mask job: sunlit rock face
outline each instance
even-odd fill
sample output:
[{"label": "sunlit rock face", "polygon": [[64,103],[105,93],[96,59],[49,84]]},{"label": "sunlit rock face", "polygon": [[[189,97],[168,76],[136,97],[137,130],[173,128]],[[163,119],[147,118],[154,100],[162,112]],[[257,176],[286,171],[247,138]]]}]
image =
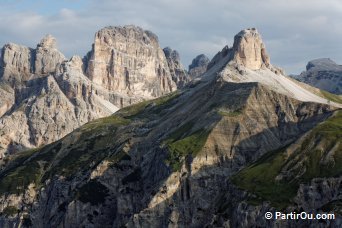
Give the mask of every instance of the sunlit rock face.
[{"label": "sunlit rock face", "polygon": [[250,69],[255,70],[260,69],[263,65],[268,66],[270,65],[270,60],[268,55],[267,55],[265,47],[263,43],[260,35],[255,28],[247,29],[243,30],[234,37],[234,43],[233,47],[234,53],[234,58],[237,63],[241,64]]},{"label": "sunlit rock face", "polygon": [[128,94],[140,94],[147,97],[157,97],[163,94],[176,90],[176,85],[172,80],[167,61],[163,51],[159,45],[157,36],[151,32],[147,31],[135,26],[126,26],[122,27],[107,27],[98,31],[95,35],[95,39],[92,51],[91,50],[87,73],[89,77],[93,82],[110,90]]},{"label": "sunlit rock face", "polygon": [[34,73],[37,74],[45,74],[54,73],[56,70],[56,66],[64,61],[65,59],[64,55],[57,50],[57,44],[56,40],[53,36],[49,35],[46,35],[40,42],[37,46],[35,55],[34,68],[35,69]]}]

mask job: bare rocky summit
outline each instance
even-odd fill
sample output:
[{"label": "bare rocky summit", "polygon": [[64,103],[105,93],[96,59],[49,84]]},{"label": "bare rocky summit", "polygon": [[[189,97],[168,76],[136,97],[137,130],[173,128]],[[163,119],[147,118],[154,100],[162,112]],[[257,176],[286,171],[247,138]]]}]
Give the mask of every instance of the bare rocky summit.
[{"label": "bare rocky summit", "polygon": [[52,74],[56,72],[56,67],[66,59],[63,54],[58,51],[57,48],[57,44],[56,40],[53,36],[49,35],[46,35],[40,42],[37,46],[36,50],[35,51],[35,59],[34,72],[32,72],[36,75],[41,75]]},{"label": "bare rocky summit", "polygon": [[243,30],[234,37],[234,43],[233,47],[234,53],[234,60],[238,63],[248,68],[253,70],[257,70],[264,66],[268,67],[270,63],[270,59],[267,53],[264,45],[262,41],[261,37],[255,28]]},{"label": "bare rocky summit", "polygon": [[[287,213],[309,209],[313,213],[341,211],[341,138],[341,104],[328,101],[285,75],[262,56],[262,41],[253,29],[249,33],[244,30],[236,37],[233,48],[224,47],[211,61],[206,72],[193,80],[183,89],[158,98],[123,108],[113,115],[87,123],[56,142],[15,156],[9,156],[6,167],[0,171],[0,227],[18,227],[24,224],[31,224],[35,227],[240,227],[318,227],[322,226],[339,227],[342,221],[341,214],[336,213],[336,220],[309,220],[265,220],[265,212],[283,211]],[[73,57],[70,61],[64,62],[58,68],[57,84],[68,91],[66,98],[52,104],[61,104],[65,101],[78,105],[85,98],[99,99],[100,94],[99,85],[86,77],[81,81],[84,64],[79,57]],[[47,82],[53,89],[55,84],[50,76]],[[68,77],[78,79],[69,83]]]},{"label": "bare rocky summit", "polygon": [[101,30],[96,33],[93,48],[89,55],[87,74],[93,82],[111,91],[116,91],[124,94],[131,95],[135,94],[141,97],[154,98],[173,91],[177,88],[175,83],[172,79],[168,64],[163,51],[159,45],[157,36],[153,33],[134,26],[126,26],[124,27],[107,27]]},{"label": "bare rocky summit", "polygon": [[207,68],[208,65],[210,61],[208,57],[203,54],[201,54],[197,56],[192,60],[192,62],[189,66],[189,74],[191,78],[195,78],[200,76],[206,72]]}]

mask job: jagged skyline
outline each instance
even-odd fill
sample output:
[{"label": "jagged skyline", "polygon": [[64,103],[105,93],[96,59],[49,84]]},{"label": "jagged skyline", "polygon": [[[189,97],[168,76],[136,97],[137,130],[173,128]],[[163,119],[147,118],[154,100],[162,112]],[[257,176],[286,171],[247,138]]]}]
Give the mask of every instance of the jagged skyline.
[{"label": "jagged skyline", "polygon": [[261,2],[253,0],[245,1],[241,3],[217,0],[211,1],[204,0],[198,1],[158,1],[146,0],[137,2],[133,1],[103,1],[99,2],[94,0],[65,0],[61,1],[31,0],[16,0],[14,1],[3,1],[1,6],[0,27],[2,34],[0,38],[0,45],[11,42],[34,47],[45,34],[49,33],[56,37],[59,48],[68,58],[75,54],[83,56],[89,51],[96,31],[104,26],[134,24],[152,31],[157,34],[162,47],[169,46],[179,52],[183,65],[187,68],[193,58],[199,54],[203,53],[211,57],[225,45],[233,45],[232,36],[243,28],[256,27],[262,35],[271,57],[271,62],[285,69],[288,74],[297,74],[304,70],[307,62],[311,59],[329,57],[341,65],[342,59],[342,47],[339,43],[342,37],[342,30],[339,25],[342,12],[342,3],[336,0],[323,1],[289,1],[285,3],[271,0]]}]

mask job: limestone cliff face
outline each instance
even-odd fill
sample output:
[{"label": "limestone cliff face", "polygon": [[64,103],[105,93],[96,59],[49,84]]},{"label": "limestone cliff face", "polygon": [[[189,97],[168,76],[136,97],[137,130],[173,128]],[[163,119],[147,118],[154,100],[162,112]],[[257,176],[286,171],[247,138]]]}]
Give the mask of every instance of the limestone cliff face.
[{"label": "limestone cliff face", "polygon": [[0,103],[0,118],[11,108],[15,101],[14,92],[13,88],[6,84],[0,82],[0,98],[1,96]]},{"label": "limestone cliff face", "polygon": [[[79,126],[93,119],[110,114],[111,111],[99,108],[95,101],[92,105],[90,97],[82,96],[87,101],[79,102],[76,97],[66,97],[66,90],[61,89],[59,84],[63,84],[60,80],[56,80],[62,78],[62,73],[58,73],[57,69],[61,66],[73,63],[73,59],[70,61],[66,61],[64,56],[56,49],[56,40],[50,34],[40,41],[36,49],[29,48],[13,44],[5,45],[0,56],[2,69],[0,79],[0,93],[2,97],[0,104],[0,126],[1,130],[0,139],[0,157],[26,149],[35,147],[52,142],[59,139]],[[97,107],[100,110],[94,111]],[[73,74],[71,70],[67,69]],[[83,78],[87,79],[84,75]]]},{"label": "limestone cliff face", "polygon": [[0,90],[0,93],[5,93],[8,98],[1,101],[3,114],[0,120],[1,135],[0,136],[0,157],[4,157],[12,153],[16,153],[25,149],[38,147],[45,144],[51,143],[63,137],[78,127],[92,120],[109,115],[118,110],[119,105],[126,106],[133,102],[137,101],[133,99],[126,99],[124,103],[116,94],[99,87],[94,86],[92,82],[82,73],[83,63],[81,57],[74,56],[68,61],[63,62],[58,68],[54,75],[43,76],[29,80],[24,84],[14,90]]},{"label": "limestone cliff face", "polygon": [[13,85],[29,79],[33,70],[32,61],[34,58],[34,50],[26,47],[11,43],[7,44],[2,48],[0,62],[0,73],[1,73],[0,77],[2,81],[6,81]]},{"label": "limestone cliff face", "polygon": [[109,27],[102,29],[95,34],[95,39],[88,65],[87,73],[90,79],[95,83],[102,86],[107,89],[112,91],[116,91],[127,95],[134,94],[149,98],[156,97],[170,92],[176,90],[176,86],[172,79],[166,59],[162,50],[159,46],[157,36],[150,32],[134,26],[126,26],[124,27]]},{"label": "limestone cliff face", "polygon": [[179,53],[175,50],[170,49],[172,48],[167,47],[163,49],[163,50],[165,54],[168,64],[172,78],[172,79],[176,84],[178,88],[181,88],[185,86],[190,80],[189,76],[185,69],[184,68],[181,63]]},{"label": "limestone cliff face", "polygon": [[234,59],[237,63],[241,64],[246,67],[253,70],[257,70],[264,66],[269,66],[270,62],[269,56],[267,55],[265,47],[259,34],[256,29],[252,28],[253,29],[247,29],[243,30],[234,37],[234,43],[233,47],[234,55]]}]

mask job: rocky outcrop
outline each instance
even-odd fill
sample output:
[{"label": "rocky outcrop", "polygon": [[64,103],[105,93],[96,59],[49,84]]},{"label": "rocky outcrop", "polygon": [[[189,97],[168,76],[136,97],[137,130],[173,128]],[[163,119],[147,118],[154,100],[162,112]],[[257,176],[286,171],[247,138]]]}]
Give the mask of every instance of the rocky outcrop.
[{"label": "rocky outcrop", "polygon": [[0,82],[0,98],[1,96],[0,103],[0,118],[12,107],[15,101],[14,92],[13,88],[6,84]]},{"label": "rocky outcrop", "polygon": [[[1,147],[0,152],[2,157],[9,153],[15,153],[24,149],[38,147],[42,145],[56,141],[81,125],[95,118],[101,117],[94,112],[90,106],[89,102],[85,103],[76,98],[71,100],[68,99],[60,88],[54,76],[49,76],[31,81],[24,87],[16,91],[16,93],[30,93],[27,98],[22,97],[23,99],[20,103],[18,98],[18,104],[13,107],[11,111],[5,115],[0,120],[0,126],[2,130],[0,141]],[[108,115],[111,112],[104,112],[102,116]]]},{"label": "rocky outcrop", "polygon": [[201,75],[206,72],[207,68],[208,65],[210,61],[208,57],[203,54],[201,54],[197,56],[192,60],[192,62],[189,66],[189,74],[191,78],[195,78]]},{"label": "rocky outcrop", "polygon": [[123,27],[107,27],[101,30],[96,33],[93,48],[90,54],[90,58],[88,64],[87,73],[90,79],[95,83],[109,90],[118,92],[127,95],[135,94],[147,98],[154,98],[170,92],[176,90],[176,85],[172,80],[169,68],[163,51],[159,46],[158,39],[156,35],[150,32],[134,26],[127,26]]},{"label": "rocky outcrop", "polygon": [[[207,67],[207,71],[208,70],[214,67],[214,66],[218,66],[220,62],[223,62],[220,67],[224,67],[228,62],[232,60],[232,49],[228,47],[228,45],[224,46],[226,47],[223,47],[221,51],[220,51],[212,58]],[[216,70],[218,69],[213,69]]]},{"label": "rocky outcrop", "polygon": [[56,70],[57,65],[62,63],[65,59],[64,55],[57,50],[56,39],[50,35],[46,35],[40,42],[37,46],[35,53],[34,70],[35,68],[34,73],[37,75],[44,75],[54,73]]},{"label": "rocky outcrop", "polygon": [[296,79],[300,81],[329,92],[340,95],[342,94],[342,66],[337,64],[329,58],[324,58],[320,59],[316,59],[308,62],[306,67],[306,71],[302,72],[299,76],[292,76]]},{"label": "rocky outcrop", "polygon": [[268,67],[270,64],[270,59],[267,53],[264,45],[262,41],[261,37],[255,28],[247,29],[243,30],[234,37],[234,43],[233,47],[234,55],[234,59],[237,63],[242,65],[248,68],[253,70],[257,70],[264,66]]},{"label": "rocky outcrop", "polygon": [[172,78],[172,79],[176,84],[178,88],[181,88],[185,86],[190,80],[188,73],[186,71],[183,67],[181,63],[179,53],[175,50],[173,50],[169,47],[167,47],[163,49],[163,50],[167,60],[170,71]]},{"label": "rocky outcrop", "polygon": [[33,70],[32,60],[34,59],[34,49],[32,49],[22,46],[15,44],[12,43],[4,45],[1,51],[0,66],[0,77],[1,81],[10,83],[12,86],[21,82],[27,80],[31,77]]}]

